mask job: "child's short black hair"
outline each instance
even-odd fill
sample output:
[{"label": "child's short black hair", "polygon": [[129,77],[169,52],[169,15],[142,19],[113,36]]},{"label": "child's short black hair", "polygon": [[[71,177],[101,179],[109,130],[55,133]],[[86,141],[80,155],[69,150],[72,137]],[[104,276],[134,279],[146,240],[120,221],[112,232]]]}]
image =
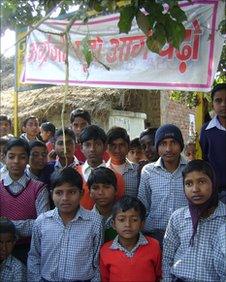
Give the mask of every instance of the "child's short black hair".
[{"label": "child's short black hair", "polygon": [[35,147],[42,147],[47,148],[46,145],[46,144],[39,140],[33,140],[29,142],[30,151]]},{"label": "child's short black hair", "polygon": [[129,149],[130,150],[138,148],[136,149],[142,149],[141,144],[139,138],[134,138],[136,139],[132,139],[130,142]]},{"label": "child's short black hair", "polygon": [[29,143],[25,140],[21,138],[17,138],[13,137],[12,139],[11,137],[5,146],[4,151],[5,156],[9,150],[13,147],[23,147],[25,150],[29,158],[30,152],[30,150]]},{"label": "child's short black hair", "polygon": [[149,135],[152,140],[153,138],[153,144],[154,146],[155,134],[157,130],[157,128],[149,128],[145,129],[145,130],[141,132],[139,139],[141,140],[144,136]]},{"label": "child's short black hair", "polygon": [[12,234],[12,235],[14,239],[14,242],[17,238],[17,235],[15,226],[12,221],[11,221],[5,217],[0,217],[0,234],[3,234],[8,233]]},{"label": "child's short black hair", "polygon": [[[76,142],[76,137],[74,131],[70,129],[67,127],[65,127],[64,130],[65,136],[69,136],[70,138]],[[62,129],[58,129],[55,134],[55,141],[59,136],[63,136],[63,129],[61,128]]]},{"label": "child's short black hair", "polygon": [[74,110],[70,113],[70,123],[73,123],[75,118],[78,117],[79,117],[87,121],[88,124],[91,124],[91,117],[88,111],[82,109],[82,108],[78,108]]},{"label": "child's short black hair", "polygon": [[35,116],[30,116],[28,117],[22,122],[22,126],[25,127],[26,127],[27,124],[30,119],[33,119],[31,120],[36,119],[38,120],[39,119]]},{"label": "child's short black hair", "polygon": [[226,89],[226,83],[218,83],[220,84],[216,84],[213,88],[211,92],[211,98],[213,102],[214,97],[216,92],[224,89],[225,91]]},{"label": "child's short black hair", "polygon": [[106,141],[106,138],[107,140],[106,134],[102,128],[96,125],[89,125],[82,130],[80,135],[79,140],[81,144],[91,139],[96,140],[100,139],[105,145]]},{"label": "child's short black hair", "polygon": [[1,137],[0,138],[0,146],[5,146],[8,142],[10,139],[9,137],[5,136]]},{"label": "child's short black hair", "polygon": [[127,129],[125,129],[121,127],[115,127],[117,126],[113,127],[107,132],[107,144],[110,144],[115,140],[119,138],[123,139],[129,146],[130,142],[130,138],[126,130]]},{"label": "child's short black hair", "polygon": [[89,176],[87,183],[89,190],[90,190],[92,185],[95,184],[101,183],[102,184],[112,185],[115,189],[116,191],[117,189],[117,179],[114,172],[110,169],[105,167],[99,167],[92,170]]},{"label": "child's short black hair", "polygon": [[135,211],[139,212],[140,217],[141,221],[144,221],[145,219],[146,213],[146,209],[144,205],[138,198],[133,197],[126,195],[128,196],[123,196],[122,198],[117,201],[113,207],[112,213],[113,219],[114,220],[118,212],[125,212],[130,209],[134,209]]},{"label": "child's short black hair", "polygon": [[53,191],[55,187],[65,184],[63,183],[68,183],[78,188],[81,193],[83,189],[83,181],[82,177],[74,168],[70,167],[67,167],[59,171],[56,171],[52,174],[51,179],[51,187]]},{"label": "child's short black hair", "polygon": [[12,122],[10,118],[6,115],[0,115],[0,122],[3,121],[5,121],[9,123],[10,127],[12,126]]},{"label": "child's short black hair", "polygon": [[52,132],[53,136],[55,133],[56,129],[54,124],[50,122],[46,122],[41,124],[41,129],[42,129],[47,132],[49,131]]}]

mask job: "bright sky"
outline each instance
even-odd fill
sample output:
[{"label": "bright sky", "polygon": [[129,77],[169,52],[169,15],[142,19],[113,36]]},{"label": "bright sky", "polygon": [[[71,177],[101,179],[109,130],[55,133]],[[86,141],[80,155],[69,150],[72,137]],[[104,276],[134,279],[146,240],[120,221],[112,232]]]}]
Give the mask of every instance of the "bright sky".
[{"label": "bright sky", "polygon": [[[6,30],[6,31],[3,37],[1,37],[1,54],[4,54],[5,57],[9,57],[15,54],[15,46],[12,45],[15,43],[15,32],[14,32],[10,30]],[[9,48],[11,48],[7,51],[5,51]],[[9,47],[13,46],[12,48]]]}]

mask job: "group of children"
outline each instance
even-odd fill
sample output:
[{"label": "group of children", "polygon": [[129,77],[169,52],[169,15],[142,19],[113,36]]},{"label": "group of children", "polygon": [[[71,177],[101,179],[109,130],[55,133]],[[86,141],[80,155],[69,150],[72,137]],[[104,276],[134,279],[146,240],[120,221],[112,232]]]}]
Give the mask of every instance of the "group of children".
[{"label": "group of children", "polygon": [[[76,109],[71,113],[70,120],[71,124],[70,128],[56,130],[55,134],[45,135],[46,125],[53,133],[56,129],[48,122],[41,126],[41,140],[37,133],[37,119],[33,116],[23,124],[24,134],[19,138],[12,138],[5,133],[7,141],[4,146],[4,164],[1,170],[0,197],[0,281],[128,281],[206,281],[226,281],[225,237],[226,231],[226,206],[220,200],[226,187],[215,172],[211,163],[214,159],[186,161],[181,154],[185,145],[180,129],[174,125],[167,124],[155,129],[148,129],[141,133],[139,140],[131,141],[125,129],[113,126],[106,134],[98,125],[91,125],[91,120],[87,111]],[[212,101],[217,104],[216,110],[217,120],[221,126],[221,138],[225,137],[226,103],[226,85],[223,84],[212,90]],[[205,145],[211,154],[208,141],[212,135],[211,131],[205,139]],[[213,124],[202,129],[207,131],[216,130]],[[46,145],[54,137],[55,144],[48,149]],[[135,162],[128,160],[129,150]],[[66,154],[63,144],[65,140]]]}]

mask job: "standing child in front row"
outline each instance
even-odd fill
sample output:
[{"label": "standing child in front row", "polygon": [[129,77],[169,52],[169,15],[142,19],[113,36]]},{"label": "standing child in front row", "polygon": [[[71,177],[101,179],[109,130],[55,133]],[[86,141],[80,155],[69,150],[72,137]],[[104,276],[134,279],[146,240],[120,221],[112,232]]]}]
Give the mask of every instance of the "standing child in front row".
[{"label": "standing child in front row", "polygon": [[161,253],[158,241],[141,233],[144,223],[146,211],[145,207],[139,199],[129,196],[125,196],[117,202],[113,208],[113,225],[119,235],[112,241],[105,243],[101,249],[100,256],[100,267],[102,282],[124,281],[143,282],[147,281],[151,282],[160,281],[161,277]]},{"label": "standing child in front row", "polygon": [[56,281],[60,282],[65,281],[87,281],[98,282],[100,281],[98,261],[99,255],[99,251],[102,241],[102,230],[101,217],[94,213],[86,210],[80,207],[80,200],[82,196],[82,177],[72,167],[68,167],[60,171],[55,172],[52,177],[52,197],[56,208],[39,216],[34,225],[31,246],[28,259],[28,281]]},{"label": "standing child in front row", "polygon": [[0,220],[0,281],[3,282],[25,282],[26,280],[26,268],[22,263],[22,262],[12,256],[12,252],[15,245],[16,239],[16,230],[14,224],[9,220],[7,218],[1,217]]},{"label": "standing child in front row", "polygon": [[184,191],[188,201],[188,205],[177,210],[173,213],[169,221],[164,239],[164,243],[163,268],[164,272],[163,281],[206,281],[220,281],[221,278],[214,264],[215,263],[214,252],[216,245],[215,239],[222,225],[226,223],[226,205],[218,200],[218,194],[214,172],[210,164],[202,160],[193,160],[188,163],[183,172]]}]

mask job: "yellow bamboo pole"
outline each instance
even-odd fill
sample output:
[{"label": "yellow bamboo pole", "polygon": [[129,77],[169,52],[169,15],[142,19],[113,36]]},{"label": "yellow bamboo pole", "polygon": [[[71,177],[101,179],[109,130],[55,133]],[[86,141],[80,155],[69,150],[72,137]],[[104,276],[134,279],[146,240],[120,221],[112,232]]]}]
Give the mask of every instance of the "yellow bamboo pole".
[{"label": "yellow bamboo pole", "polygon": [[204,102],[204,97],[202,92],[198,92],[197,94],[198,104],[196,108],[195,122],[196,130],[196,158],[198,159],[202,159],[202,153],[199,141],[201,128],[204,122],[204,113],[205,109]]}]

